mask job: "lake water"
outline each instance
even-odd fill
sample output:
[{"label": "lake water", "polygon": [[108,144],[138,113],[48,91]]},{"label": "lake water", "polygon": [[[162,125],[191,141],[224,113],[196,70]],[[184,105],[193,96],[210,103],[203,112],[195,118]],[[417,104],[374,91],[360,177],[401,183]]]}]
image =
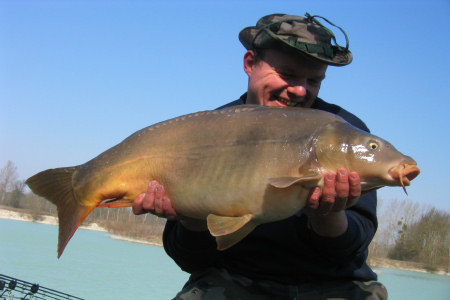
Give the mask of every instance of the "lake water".
[{"label": "lake water", "polygon": [[[0,273],[46,287],[87,299],[171,299],[181,288],[187,279],[189,274],[181,271],[165,253],[161,247],[133,243],[112,239],[108,233],[79,229],[59,260],[56,257],[57,227],[48,225],[10,220],[0,219]],[[379,280],[387,286],[390,300],[417,299],[450,300],[450,277],[437,275],[388,269],[378,269]]]}]

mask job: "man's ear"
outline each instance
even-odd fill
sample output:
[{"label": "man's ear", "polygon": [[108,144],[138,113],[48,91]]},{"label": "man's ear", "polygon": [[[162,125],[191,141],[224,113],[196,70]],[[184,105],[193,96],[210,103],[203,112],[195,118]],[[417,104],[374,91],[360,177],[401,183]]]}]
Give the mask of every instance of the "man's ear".
[{"label": "man's ear", "polygon": [[244,55],[243,61],[244,69],[245,73],[250,77],[252,73],[253,68],[256,63],[255,58],[255,52],[252,50],[248,50]]}]

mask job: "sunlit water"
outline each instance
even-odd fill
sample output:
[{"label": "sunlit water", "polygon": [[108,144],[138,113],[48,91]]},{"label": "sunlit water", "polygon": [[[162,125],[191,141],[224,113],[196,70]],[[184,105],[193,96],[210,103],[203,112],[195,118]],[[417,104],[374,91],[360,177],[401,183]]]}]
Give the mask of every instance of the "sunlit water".
[{"label": "sunlit water", "polygon": [[[133,243],[111,239],[107,233],[79,229],[60,259],[56,259],[57,226],[0,219],[0,274],[6,275],[87,299],[171,299],[180,289],[188,278],[188,274],[181,271],[165,253],[161,247]],[[419,299],[450,300],[450,277],[446,276],[387,269],[378,269],[379,280],[387,286],[390,300]]]},{"label": "sunlit water", "polygon": [[79,229],[69,243],[60,259],[56,259],[57,226],[0,219],[0,273],[9,276],[30,282],[37,283],[43,286],[87,299],[171,299],[187,280],[188,274],[183,272],[170,260],[161,247],[152,246],[111,239],[108,233]]}]

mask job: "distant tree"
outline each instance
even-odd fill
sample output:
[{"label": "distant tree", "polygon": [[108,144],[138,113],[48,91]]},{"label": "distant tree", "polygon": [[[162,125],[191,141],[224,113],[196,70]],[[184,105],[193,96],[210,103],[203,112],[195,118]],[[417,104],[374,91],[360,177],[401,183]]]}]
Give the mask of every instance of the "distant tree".
[{"label": "distant tree", "polygon": [[407,226],[418,220],[422,217],[423,213],[429,210],[428,205],[420,205],[419,203],[406,200],[402,200],[394,199],[387,201],[381,198],[378,202],[377,214],[378,216],[378,230],[369,248],[369,254],[374,257],[387,257],[389,249],[395,245],[401,232],[404,231],[404,226]]},{"label": "distant tree", "polygon": [[18,179],[17,167],[16,166],[12,161],[8,161],[4,167],[0,169],[0,204],[6,205],[5,204],[7,203],[5,203],[8,193],[14,190],[16,184]]},{"label": "distant tree", "polygon": [[399,228],[397,232],[397,239],[394,245],[389,252],[389,257],[393,259],[401,260],[406,261],[417,261],[417,248],[412,248],[409,239],[412,236],[408,235],[408,225],[402,218],[397,224]]},{"label": "distant tree", "polygon": [[16,208],[23,208],[24,206],[22,202],[25,195],[24,193],[25,187],[25,182],[22,180],[16,180],[13,186],[13,189],[8,193],[6,198],[5,200],[7,205]]},{"label": "distant tree", "polygon": [[431,209],[412,229],[412,235],[417,238],[412,240],[414,241],[418,250],[418,258],[429,267],[433,269],[437,266],[448,265],[450,234],[450,214],[447,212],[440,211],[436,209]]},{"label": "distant tree", "polygon": [[420,219],[409,226],[405,223],[400,231],[395,245],[389,253],[389,257],[394,259],[414,261],[424,263],[428,268],[433,269],[439,266],[447,267],[449,263],[450,225],[450,213],[433,208],[423,215]]}]

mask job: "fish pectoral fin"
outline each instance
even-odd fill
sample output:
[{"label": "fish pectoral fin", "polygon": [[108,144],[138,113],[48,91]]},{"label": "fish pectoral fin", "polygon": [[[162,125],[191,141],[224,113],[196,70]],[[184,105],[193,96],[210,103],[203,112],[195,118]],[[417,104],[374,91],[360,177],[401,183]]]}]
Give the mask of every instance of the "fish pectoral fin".
[{"label": "fish pectoral fin", "polygon": [[242,216],[236,217],[221,216],[210,214],[207,218],[208,229],[213,236],[215,236],[218,250],[224,250],[236,244],[250,233],[256,226],[255,222],[250,222],[253,218],[253,214],[247,214]]},{"label": "fish pectoral fin", "polygon": [[214,237],[228,235],[237,231],[249,222],[253,217],[254,215],[248,214],[241,216],[235,217],[225,216],[221,216],[213,214],[209,214],[207,217],[207,225],[210,232]]},{"label": "fish pectoral fin", "polygon": [[313,181],[317,181],[320,180],[320,175],[316,173],[313,173],[313,174],[300,177],[285,177],[269,178],[268,181],[269,184],[277,188],[286,188],[299,183],[309,183]]}]

